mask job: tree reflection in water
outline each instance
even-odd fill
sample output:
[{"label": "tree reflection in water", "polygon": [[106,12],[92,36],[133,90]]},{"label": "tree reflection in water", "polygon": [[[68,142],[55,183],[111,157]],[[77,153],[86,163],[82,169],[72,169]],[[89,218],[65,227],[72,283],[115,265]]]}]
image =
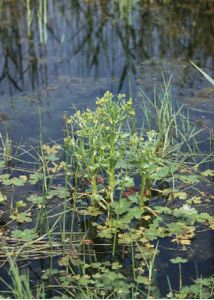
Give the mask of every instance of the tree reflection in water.
[{"label": "tree reflection in water", "polygon": [[0,10],[0,54],[1,58],[0,65],[0,95],[8,94],[12,95],[22,91],[26,91],[50,84],[53,79],[61,75],[98,78],[106,77],[117,80],[118,90],[122,89],[129,73],[137,77],[139,64],[146,60],[167,58],[169,61],[177,57],[188,58],[198,61],[202,67],[210,67],[213,63],[214,27],[213,20],[213,11],[211,1],[188,1],[168,1],[166,5],[163,1],[118,1],[112,0],[86,1],[66,0],[58,1],[54,0],[40,1],[27,0],[22,2],[17,0],[9,1],[2,0]]}]

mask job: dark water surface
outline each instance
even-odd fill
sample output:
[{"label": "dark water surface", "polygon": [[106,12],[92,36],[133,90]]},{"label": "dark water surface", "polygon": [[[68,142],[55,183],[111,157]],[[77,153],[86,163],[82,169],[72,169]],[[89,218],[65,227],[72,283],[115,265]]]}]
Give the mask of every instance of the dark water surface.
[{"label": "dark water surface", "polygon": [[44,122],[44,134],[46,138],[58,139],[62,137],[63,117],[64,111],[73,112],[75,107],[79,108],[90,107],[94,105],[96,97],[102,95],[107,89],[115,93],[120,92],[130,93],[128,82],[130,77],[132,92],[138,105],[141,100],[139,87],[151,94],[154,84],[162,82],[162,70],[167,78],[172,74],[172,87],[174,99],[189,106],[192,119],[205,128],[211,128],[213,117],[213,88],[189,62],[190,58],[212,76],[214,61],[214,8],[213,1],[169,1],[168,5],[159,1],[104,1],[48,0],[46,7],[43,1],[31,1],[31,12],[27,8],[27,1],[1,1],[0,14],[0,128],[3,133],[7,130],[14,141],[18,141],[22,138],[24,143],[32,144],[39,137],[38,105],[42,105]]},{"label": "dark water surface", "polygon": [[[38,143],[40,129],[39,124],[38,107],[42,106],[43,122],[43,133],[46,140],[63,138],[63,112],[73,113],[76,108],[82,109],[94,106],[96,97],[102,96],[107,89],[114,93],[123,92],[134,95],[136,107],[140,106],[142,96],[139,90],[143,88],[151,97],[154,84],[162,82],[162,71],[167,79],[172,75],[172,90],[173,100],[189,108],[191,120],[204,130],[206,139],[212,134],[214,109],[213,111],[214,89],[190,63],[190,58],[212,77],[214,76],[214,1],[210,0],[198,1],[168,1],[168,5],[162,1],[152,1],[134,0],[130,1],[98,0],[78,0],[47,0],[47,6],[40,0],[31,1],[31,11],[27,10],[27,1],[11,0],[2,0],[0,4],[0,131],[4,136],[7,131],[14,142],[20,142],[29,145],[34,145]],[[187,265],[185,282],[188,283],[195,271],[193,269],[194,261],[198,262],[199,273],[208,276],[213,273],[213,255],[200,257],[195,257]],[[160,262],[161,269],[159,278],[165,278],[160,285],[163,296],[167,288],[166,273],[173,280],[174,276],[178,277],[176,266],[163,265],[171,257],[169,252],[161,251]],[[198,243],[207,244],[207,251],[212,249],[213,240],[211,235],[205,236]]]}]

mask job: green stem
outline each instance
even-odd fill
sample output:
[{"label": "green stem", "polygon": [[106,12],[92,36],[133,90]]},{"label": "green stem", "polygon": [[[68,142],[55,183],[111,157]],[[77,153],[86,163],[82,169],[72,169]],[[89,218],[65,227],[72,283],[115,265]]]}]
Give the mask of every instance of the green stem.
[{"label": "green stem", "polygon": [[96,174],[95,168],[96,170],[95,163],[95,153],[94,155],[95,150],[94,141],[94,137],[92,133],[89,137],[90,151],[90,169],[91,167],[90,173],[90,177],[91,185],[92,195],[91,200],[92,198],[92,204],[95,205],[95,198],[97,194]]},{"label": "green stem", "polygon": [[112,252],[112,256],[116,255],[115,254],[116,245],[117,235],[117,227],[119,216],[119,214],[117,214],[116,219],[117,217],[115,227],[115,231],[113,239]]},{"label": "green stem", "polygon": [[181,265],[179,262],[179,288],[181,291],[182,287],[182,274],[181,269]]},{"label": "green stem", "polygon": [[140,201],[140,204],[142,208],[144,205],[144,195],[145,191],[146,179],[146,174],[144,173],[142,173],[141,181],[141,185],[140,198],[141,203]]},{"label": "green stem", "polygon": [[91,176],[91,182],[92,196],[92,204],[95,205],[95,198],[97,194],[97,189],[96,178],[96,174],[95,176],[94,171]]},{"label": "green stem", "polygon": [[112,133],[110,137],[110,158],[109,175],[109,194],[110,202],[113,203],[114,201],[114,197],[115,179],[115,144],[115,125],[113,122],[112,129]]},{"label": "green stem", "polygon": [[131,244],[131,251],[132,265],[132,270],[134,281],[136,279],[135,268],[135,263],[134,250],[133,241]]}]

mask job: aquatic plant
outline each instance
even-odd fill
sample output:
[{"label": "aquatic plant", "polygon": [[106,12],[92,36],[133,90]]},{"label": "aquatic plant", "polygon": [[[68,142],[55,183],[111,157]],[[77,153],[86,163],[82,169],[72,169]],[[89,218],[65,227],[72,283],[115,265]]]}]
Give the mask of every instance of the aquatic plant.
[{"label": "aquatic plant", "polygon": [[[131,98],[127,100],[124,94],[114,97],[112,93],[106,92],[103,97],[97,99],[95,110],[78,111],[70,117],[65,116],[65,134],[64,143],[53,142],[44,144],[43,139],[42,112],[39,113],[40,125],[40,144],[34,153],[25,150],[20,144],[18,148],[33,159],[32,168],[13,168],[9,172],[1,156],[1,167],[0,181],[2,186],[11,188],[13,192],[21,188],[29,187],[31,193],[23,194],[17,193],[11,208],[9,227],[12,222],[11,233],[3,225],[0,231],[2,235],[0,257],[6,262],[10,256],[12,286],[8,286],[7,295],[24,296],[24,288],[29,297],[39,296],[46,298],[50,287],[55,287],[54,296],[74,298],[106,298],[110,297],[117,298],[131,297],[158,298],[159,294],[156,278],[156,260],[160,251],[158,240],[168,237],[173,247],[182,248],[189,247],[197,234],[197,227],[201,224],[213,230],[213,219],[211,215],[198,209],[203,202],[209,200],[206,194],[198,189],[198,184],[203,180],[207,185],[213,173],[210,169],[200,172],[199,167],[205,158],[195,166],[189,158],[194,155],[187,136],[191,132],[190,139],[195,135],[189,125],[185,136],[184,127],[181,135],[180,123],[181,110],[175,111],[170,101],[169,89],[167,85],[163,100],[154,104],[153,108],[159,117],[157,128],[149,128],[149,122],[139,129],[135,125],[135,112]],[[31,261],[38,258],[49,260],[41,275],[41,284],[32,290],[30,280],[31,272],[19,277],[18,262],[23,260]],[[184,288],[181,263],[186,263],[186,258],[171,258],[171,263],[177,263],[179,271],[178,282],[181,290],[177,292],[172,290],[168,297],[174,295],[179,298]],[[0,198],[4,206],[9,200],[8,191],[1,191]],[[24,163],[19,156],[14,162]],[[164,124],[161,128],[161,117]]]},{"label": "aquatic plant", "polygon": [[193,66],[206,78],[208,82],[210,82],[214,87],[214,79],[210,76],[198,66],[194,63],[191,61],[190,61]]},{"label": "aquatic plant", "polygon": [[2,150],[1,157],[6,164],[7,165],[9,165],[11,163],[12,159],[12,142],[10,138],[9,137],[8,133],[7,133],[5,138],[3,137],[1,133],[0,134],[0,139],[1,145],[0,149]]},{"label": "aquatic plant", "polygon": [[176,298],[177,299],[211,299],[213,298],[214,288],[214,278],[212,277],[208,277],[210,278],[197,278],[192,285],[183,287],[178,291],[176,292],[171,291],[167,296],[170,299]]},{"label": "aquatic plant", "polygon": [[[32,290],[30,282],[29,273],[25,271],[20,269],[17,264],[14,260],[10,255],[8,255],[9,269],[9,273],[11,282],[9,283],[4,280],[0,277],[0,281],[8,288],[10,297],[16,299],[28,299],[39,298],[44,299],[45,297],[44,290],[42,285],[36,287],[35,291]],[[3,291],[2,293],[6,295],[8,295],[8,291]]]}]

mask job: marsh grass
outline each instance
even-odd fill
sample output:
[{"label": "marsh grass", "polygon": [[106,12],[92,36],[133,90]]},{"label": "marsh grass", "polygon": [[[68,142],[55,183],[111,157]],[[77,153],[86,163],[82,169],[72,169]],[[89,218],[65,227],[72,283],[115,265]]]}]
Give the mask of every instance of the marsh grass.
[{"label": "marsh grass", "polygon": [[[14,162],[25,163],[21,156],[28,155],[33,162],[32,169],[19,168],[19,173],[5,174],[6,170],[5,161],[12,158],[11,151],[7,152],[6,141],[2,140],[3,173],[0,177],[1,184],[16,189],[28,185],[35,189],[30,196],[14,202],[16,214],[12,216],[12,222],[23,222],[20,228],[11,227],[11,233],[2,233],[0,258],[4,263],[8,260],[11,267],[11,284],[7,289],[16,297],[47,297],[49,289],[56,289],[56,295],[67,298],[119,298],[158,297],[156,266],[156,258],[159,252],[158,239],[167,237],[179,246],[191,245],[192,240],[196,234],[197,224],[205,224],[213,229],[213,218],[207,213],[199,213],[191,204],[203,201],[203,195],[196,187],[202,178],[208,182],[212,171],[208,170],[201,175],[200,167],[203,163],[212,159],[211,155],[198,158],[197,139],[198,130],[193,126],[181,108],[176,108],[172,103],[170,88],[170,82],[164,82],[160,92],[155,91],[155,97],[152,101],[143,93],[143,127],[138,129],[135,123],[135,111],[130,97],[127,101],[125,95],[114,96],[109,92],[97,100],[95,110],[78,111],[70,117],[65,116],[65,137],[63,141],[54,141],[44,144],[43,135],[42,113],[39,111],[40,137],[40,144],[37,150],[29,151],[20,145],[19,149],[20,153]],[[47,264],[38,287],[32,291],[30,282],[31,271],[19,276],[18,262],[29,262],[40,259],[46,260]],[[195,199],[188,191],[189,186],[200,194]],[[184,290],[180,270],[180,291]],[[126,258],[130,260],[128,267],[124,266]],[[172,205],[177,201],[185,201],[177,206]],[[161,200],[163,205],[156,204],[157,200]]]},{"label": "marsh grass", "polygon": [[11,285],[6,282],[1,278],[0,279],[9,290],[10,295],[16,299],[33,299],[33,296],[32,291],[30,285],[29,273],[23,273],[21,274],[19,269],[17,265],[13,259],[9,256],[8,255],[9,269],[9,273],[11,281]]},{"label": "marsh grass", "polygon": [[198,66],[193,62],[190,60],[191,64],[203,75],[210,84],[214,86],[214,79],[208,74],[204,71]]},{"label": "marsh grass", "polygon": [[195,138],[202,130],[197,130],[195,125],[190,122],[189,113],[184,110],[184,106],[180,106],[180,107],[173,102],[171,92],[171,76],[167,82],[163,76],[163,84],[157,87],[157,86],[154,87],[153,96],[152,100],[141,88],[140,91],[143,100],[142,103],[142,108],[144,124],[145,130],[150,130],[152,129],[157,130],[159,138],[159,145],[164,157],[169,153],[176,152],[176,154],[185,149],[184,147],[188,148],[185,152],[193,157],[194,153],[192,149],[192,142],[196,142]]},{"label": "marsh grass", "polygon": [[7,132],[5,139],[0,133],[0,139],[2,154],[1,152],[1,157],[6,164],[6,165],[10,165],[10,164],[12,160],[12,143],[10,139],[9,140],[9,136]]}]

